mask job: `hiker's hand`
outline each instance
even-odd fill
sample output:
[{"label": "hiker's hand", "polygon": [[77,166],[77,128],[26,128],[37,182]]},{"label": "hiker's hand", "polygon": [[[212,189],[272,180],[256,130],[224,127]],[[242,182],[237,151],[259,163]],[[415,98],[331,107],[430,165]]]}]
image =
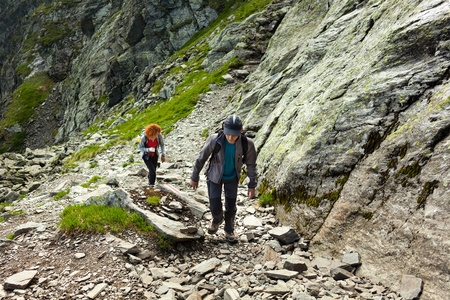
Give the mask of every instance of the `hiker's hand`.
[{"label": "hiker's hand", "polygon": [[161,162],[163,162],[164,164],[165,160],[165,156],[161,156]]},{"label": "hiker's hand", "polygon": [[249,200],[253,198],[255,195],[255,188],[249,188],[248,191],[248,198]]},{"label": "hiker's hand", "polygon": [[195,190],[198,188],[198,182],[194,182],[192,179],[190,182],[191,187]]}]

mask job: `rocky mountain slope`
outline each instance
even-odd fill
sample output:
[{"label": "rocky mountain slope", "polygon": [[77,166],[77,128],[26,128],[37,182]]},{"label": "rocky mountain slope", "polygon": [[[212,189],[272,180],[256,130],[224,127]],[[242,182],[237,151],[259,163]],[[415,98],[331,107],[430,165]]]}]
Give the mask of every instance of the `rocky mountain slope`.
[{"label": "rocky mountain slope", "polygon": [[[214,20],[217,5],[199,5],[195,2],[166,3],[161,7],[142,1],[53,1],[2,1],[0,25],[2,120],[0,125],[2,149],[11,149],[24,146],[33,148],[67,140],[67,148],[78,150],[87,144],[79,144],[80,132],[90,126],[109,134],[121,124],[129,124],[138,113],[180,96],[180,92],[198,88],[204,96],[203,80],[225,67],[236,78],[246,78],[209,122],[193,128],[192,132],[215,129],[227,114],[238,113],[244,118],[246,134],[254,138],[259,154],[259,193],[269,195],[277,202],[276,215],[282,224],[291,226],[304,237],[312,240],[311,249],[316,255],[327,253],[335,257],[349,251],[358,252],[365,263],[357,271],[398,289],[404,274],[416,275],[425,281],[423,298],[440,299],[449,293],[445,283],[449,281],[447,256],[449,209],[449,124],[450,4],[445,0],[359,1],[275,1],[261,12],[236,21],[234,14],[228,17],[214,30],[176,56],[163,62],[198,30],[206,27]],[[61,169],[57,162],[68,153],[65,149],[56,151],[51,165],[29,152],[34,167],[23,173],[21,166],[32,164],[19,156],[22,165],[14,165],[15,154],[4,155],[1,172],[9,197],[16,198],[15,194],[29,183],[31,176],[39,177],[43,170],[57,174]],[[196,152],[187,136],[173,141],[178,152],[189,155]],[[102,145],[102,140],[90,139],[91,145]],[[29,87],[38,91],[27,98]],[[30,108],[38,114],[31,117]],[[210,83],[209,90],[218,87]]]},{"label": "rocky mountain slope", "polygon": [[[110,192],[128,194],[127,199],[148,190],[145,167],[139,159],[135,143],[114,147],[80,166],[72,172],[50,176],[34,184],[34,188],[24,198],[14,201],[14,206],[3,213],[5,221],[0,223],[0,247],[2,251],[0,258],[0,298],[5,299],[241,299],[301,299],[305,300],[358,299],[415,299],[422,291],[422,280],[413,276],[406,277],[401,288],[396,291],[380,283],[353,274],[360,265],[365,263],[356,252],[332,258],[328,256],[314,257],[308,249],[309,241],[297,235],[291,227],[281,227],[272,207],[262,207],[254,200],[247,200],[245,184],[239,187],[236,232],[241,240],[236,244],[227,244],[222,227],[215,235],[204,234],[212,216],[206,211],[207,201],[206,183],[203,177],[198,191],[193,191],[188,185],[192,162],[204,141],[200,130],[215,120],[210,110],[223,110],[237,82],[205,95],[189,117],[177,123],[175,129],[165,137],[168,161],[158,171],[158,190],[165,190],[168,184],[182,192],[169,194],[172,200],[163,202],[166,214],[172,218],[176,213],[172,208],[183,199],[198,201],[197,207],[204,206],[201,220],[197,225],[202,238],[191,234],[191,241],[177,242],[173,248],[164,249],[159,246],[156,238],[132,232],[125,232],[120,235],[102,234],[63,234],[57,225],[64,207],[78,203],[96,201],[100,198],[112,199]],[[83,144],[101,141],[106,142],[108,135],[95,134]],[[101,184],[82,187],[94,176],[101,177]],[[54,195],[69,188],[70,192],[60,199],[55,199]],[[182,220],[193,216],[185,213],[178,216]],[[29,151],[28,155],[39,155],[40,151]],[[2,238],[11,234],[15,235],[13,240]],[[174,222],[167,217],[163,223]],[[125,164],[135,159],[137,163]],[[126,202],[116,201],[118,206]]]}]

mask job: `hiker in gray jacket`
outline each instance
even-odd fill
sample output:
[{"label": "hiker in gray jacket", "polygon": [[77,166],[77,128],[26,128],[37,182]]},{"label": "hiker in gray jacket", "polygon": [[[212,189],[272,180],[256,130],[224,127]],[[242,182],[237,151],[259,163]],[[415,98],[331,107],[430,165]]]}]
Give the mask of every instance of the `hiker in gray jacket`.
[{"label": "hiker in gray jacket", "polygon": [[[211,157],[206,169],[207,184],[212,221],[207,233],[213,234],[217,232],[220,226],[225,220],[224,230],[228,241],[232,243],[237,242],[237,237],[234,232],[234,225],[237,208],[236,203],[238,185],[241,175],[241,170],[244,163],[247,165],[247,175],[250,180],[248,186],[248,199],[253,198],[255,194],[256,180],[257,175],[256,164],[257,155],[253,141],[241,133],[243,129],[241,119],[236,115],[230,115],[223,123],[223,132],[213,134],[209,137],[195,162],[191,178],[190,184],[194,190],[198,188],[199,174],[208,159]],[[225,212],[223,212],[221,196],[223,187],[225,194]]]}]

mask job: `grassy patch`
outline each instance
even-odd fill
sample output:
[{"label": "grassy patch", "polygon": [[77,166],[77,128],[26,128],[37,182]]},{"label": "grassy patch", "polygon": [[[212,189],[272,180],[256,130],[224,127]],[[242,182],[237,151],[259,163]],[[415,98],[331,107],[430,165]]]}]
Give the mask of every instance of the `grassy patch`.
[{"label": "grassy patch", "polygon": [[86,183],[80,185],[85,188],[90,188],[92,184],[94,184],[99,180],[103,178],[103,177],[98,176],[94,176]]},{"label": "grassy patch", "polygon": [[33,49],[37,43],[38,41],[39,31],[37,31],[27,35],[25,40],[23,43],[23,50],[22,50],[24,53]]},{"label": "grassy patch", "polygon": [[161,234],[158,234],[158,244],[161,249],[166,249],[170,248],[173,244],[173,241],[169,238],[165,237]]},{"label": "grassy patch", "polygon": [[208,133],[208,129],[206,128],[202,131],[201,135],[202,137],[206,137],[207,133]]},{"label": "grassy patch", "polygon": [[161,80],[156,80],[152,88],[152,93],[156,94],[160,92],[163,86],[163,81]]},{"label": "grassy patch", "polygon": [[12,240],[14,238],[14,234],[10,234],[7,236],[7,240],[8,239]]},{"label": "grassy patch", "polygon": [[48,22],[44,24],[45,32],[45,34],[39,38],[39,42],[42,46],[47,47],[51,46],[54,43],[58,41],[68,35],[72,33],[72,30],[65,24],[60,24],[52,22]]},{"label": "grassy patch", "polygon": [[9,214],[14,215],[22,215],[24,212],[21,210],[17,210],[19,211],[13,211],[9,212]]},{"label": "grassy patch", "polygon": [[26,134],[22,132],[13,134],[9,134],[5,129],[13,125],[18,124],[22,127],[26,125],[34,113],[34,109],[45,101],[53,86],[53,82],[44,71],[40,73],[37,73],[25,81],[14,91],[10,100],[3,118],[0,122],[0,139],[4,139],[4,144],[0,149],[0,153],[20,150]]},{"label": "grassy patch", "polygon": [[66,189],[68,190],[62,191],[58,193],[54,196],[54,200],[59,200],[70,192],[70,189]]},{"label": "grassy patch", "polygon": [[4,222],[5,218],[4,220],[4,216],[0,216],[0,222]]},{"label": "grassy patch", "polygon": [[271,194],[265,194],[261,195],[258,201],[261,206],[265,207],[269,206],[273,206],[276,201],[275,197]]},{"label": "grassy patch", "polygon": [[2,209],[8,206],[13,206],[13,204],[8,202],[4,202],[0,203],[0,211],[4,210]]},{"label": "grassy patch", "polygon": [[149,205],[157,206],[159,204],[160,200],[161,200],[159,196],[151,196],[146,199],[146,200]]},{"label": "grassy patch", "polygon": [[129,165],[135,164],[138,163],[143,163],[140,161],[133,161],[135,162],[131,162],[123,163],[122,166],[124,168]]},{"label": "grassy patch", "polygon": [[58,224],[63,232],[89,232],[87,233],[111,232],[117,233],[127,230],[134,230],[143,233],[150,233],[154,231],[153,227],[149,224],[140,216],[135,213],[130,213],[122,209],[121,208],[97,205],[86,206],[82,204],[71,206],[66,207],[60,216],[61,220]]},{"label": "grassy patch", "polygon": [[94,168],[99,165],[98,164],[97,162],[93,162],[92,164],[91,162],[89,168]]},{"label": "grassy patch", "polygon": [[[181,50],[177,52],[174,56],[177,56],[184,51],[201,40],[202,38],[211,34],[217,27],[223,28],[227,25],[233,22],[239,22],[243,20],[252,14],[261,10],[268,4],[272,2],[272,0],[251,0],[247,1],[243,0],[231,0],[225,3],[217,0],[209,0],[208,3],[210,6],[221,12],[216,20],[213,21],[208,28],[199,31],[185,44]],[[233,21],[228,19],[232,15],[236,16]]]},{"label": "grassy patch", "polygon": [[30,67],[29,66],[30,62],[27,61],[26,63],[19,65],[16,69],[16,73],[22,76],[22,77],[26,77],[32,72],[32,68]]}]

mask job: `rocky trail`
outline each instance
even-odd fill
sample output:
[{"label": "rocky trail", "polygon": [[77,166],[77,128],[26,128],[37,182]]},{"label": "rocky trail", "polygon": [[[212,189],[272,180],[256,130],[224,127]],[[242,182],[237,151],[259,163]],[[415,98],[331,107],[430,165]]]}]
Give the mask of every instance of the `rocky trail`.
[{"label": "rocky trail", "polygon": [[[421,292],[413,278],[399,291],[393,291],[383,285],[355,275],[358,266],[362,263],[357,253],[346,253],[339,257],[314,257],[308,250],[308,243],[290,227],[281,227],[272,207],[260,207],[255,199],[247,200],[245,185],[239,187],[236,229],[240,241],[235,245],[225,242],[223,227],[214,236],[206,233],[210,217],[207,210],[197,225],[202,238],[177,243],[166,249],[160,247],[157,238],[133,232],[125,232],[118,235],[76,233],[68,235],[61,232],[57,226],[63,209],[69,205],[82,203],[90,198],[120,189],[126,191],[136,199],[148,192],[145,166],[140,160],[137,145],[134,141],[128,145],[114,147],[91,160],[81,164],[70,173],[50,175],[25,197],[14,202],[14,206],[6,207],[2,214],[5,219],[0,225],[0,299],[245,299],[296,299],[300,300],[319,299],[413,299]],[[164,185],[178,189],[185,198],[193,199],[206,208],[208,204],[206,185],[203,177],[198,191],[192,191],[188,185],[192,165],[205,140],[201,133],[213,124],[220,124],[220,115],[238,83],[234,82],[205,95],[191,114],[177,123],[174,129],[165,138],[167,160],[158,171],[156,193],[165,194]],[[172,199],[165,216],[187,221],[193,218],[187,213],[178,217],[174,216],[173,211],[183,211],[183,207],[177,207],[177,201]],[[81,144],[106,142],[108,137],[95,134]],[[88,189],[80,185],[99,175],[103,184],[92,184]],[[54,196],[58,193],[70,189],[69,193],[57,201]]]}]

